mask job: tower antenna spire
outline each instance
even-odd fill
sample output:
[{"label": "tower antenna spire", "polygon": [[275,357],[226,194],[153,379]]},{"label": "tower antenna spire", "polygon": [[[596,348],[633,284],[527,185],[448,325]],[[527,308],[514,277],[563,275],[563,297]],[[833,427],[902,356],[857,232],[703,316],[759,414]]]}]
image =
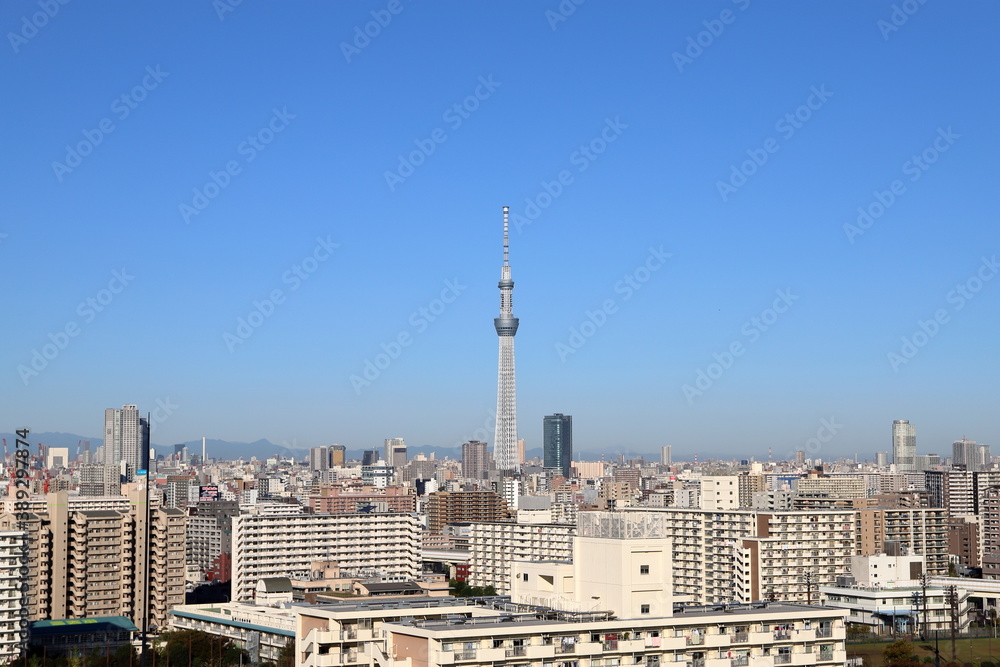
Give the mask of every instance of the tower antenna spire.
[{"label": "tower antenna spire", "polygon": [[503,210],[503,225],[504,241],[503,248],[504,256],[503,263],[505,266],[509,265],[509,226],[508,219],[509,207],[504,205]]}]

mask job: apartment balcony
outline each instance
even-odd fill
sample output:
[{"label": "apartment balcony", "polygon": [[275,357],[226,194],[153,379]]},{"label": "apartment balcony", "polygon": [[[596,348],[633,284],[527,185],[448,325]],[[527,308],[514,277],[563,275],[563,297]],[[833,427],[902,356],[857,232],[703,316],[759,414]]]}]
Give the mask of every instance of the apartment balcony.
[{"label": "apartment balcony", "polygon": [[792,664],[792,653],[785,653],[783,654],[777,654],[773,655],[773,664],[776,665]]},{"label": "apartment balcony", "polygon": [[702,635],[705,647],[719,648],[731,646],[731,635],[727,634],[710,634],[706,635]]},{"label": "apartment balcony", "polygon": [[516,657],[527,657],[527,646],[516,646],[506,650],[505,653],[505,657],[509,658]]},{"label": "apartment balcony", "polygon": [[697,635],[686,636],[686,646],[699,646],[705,644],[705,634],[697,634]]}]

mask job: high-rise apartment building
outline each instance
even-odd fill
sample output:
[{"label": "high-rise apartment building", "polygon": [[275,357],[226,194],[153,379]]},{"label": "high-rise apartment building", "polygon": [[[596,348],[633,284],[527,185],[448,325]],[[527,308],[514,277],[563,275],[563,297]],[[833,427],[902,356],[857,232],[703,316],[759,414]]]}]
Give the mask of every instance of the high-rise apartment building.
[{"label": "high-rise apartment building", "polygon": [[346,446],[335,444],[330,446],[330,467],[344,467],[346,462]]},{"label": "high-rise apartment building", "polygon": [[980,517],[980,536],[982,545],[981,562],[983,569],[983,579],[1000,579],[1000,486],[984,489],[980,504],[981,508]]},{"label": "high-rise apartment building", "polygon": [[742,473],[738,477],[739,507],[744,509],[754,507],[754,494],[764,492],[767,488],[765,475],[757,473]]},{"label": "high-rise apartment building", "polygon": [[384,441],[384,451],[383,458],[388,465],[396,469],[401,469],[407,464],[407,449],[403,438],[391,438]]},{"label": "high-rise apartment building", "polygon": [[493,586],[499,595],[510,594],[513,572],[513,563],[517,560],[570,560],[573,554],[573,537],[577,532],[576,525],[502,522],[477,522],[472,525],[469,543],[471,555],[469,566],[469,584],[476,586]]},{"label": "high-rise apartment building", "polygon": [[975,441],[964,439],[953,441],[953,454],[952,463],[955,468],[960,468],[969,472],[976,472],[984,469],[980,458],[978,445]]},{"label": "high-rise apartment building", "polygon": [[81,465],[79,469],[80,481],[79,493],[81,496],[94,497],[115,496],[121,494],[121,477],[118,466],[112,466],[101,463]]},{"label": "high-rise apartment building", "polygon": [[910,472],[915,471],[916,443],[915,434],[915,427],[906,420],[894,420],[892,426],[892,449],[893,461],[898,472]]},{"label": "high-rise apartment building", "polygon": [[186,564],[197,566],[209,581],[229,581],[231,577],[232,541],[232,520],[239,512],[238,501],[213,500],[198,502],[189,507],[186,529]]},{"label": "high-rise apartment building", "polygon": [[925,471],[924,475],[928,498],[928,503],[931,507],[946,508],[950,517],[961,517],[980,514],[980,502],[987,488],[1000,485],[1000,471],[985,471],[973,472],[955,469],[948,471]]},{"label": "high-rise apartment building", "polygon": [[510,520],[510,513],[505,499],[491,490],[456,492],[440,491],[429,494],[426,507],[428,531],[433,534],[439,534],[447,524],[461,522],[492,522]]},{"label": "high-rise apartment building", "polygon": [[[22,614],[27,607],[31,590],[22,590],[21,584],[23,579],[17,575],[18,564],[22,556],[27,535],[25,531],[0,528],[0,597],[3,601],[2,612],[0,616],[0,664],[5,664],[20,656],[21,634],[22,629],[20,625]],[[23,629],[27,633],[27,626]]]},{"label": "high-rise apartment building", "polygon": [[420,519],[412,514],[377,513],[272,515],[249,512],[235,517],[233,523],[233,573],[232,594],[233,600],[251,600],[259,579],[273,577],[310,578],[311,564],[321,561],[336,562],[343,573],[353,576],[369,575],[415,578],[420,570]]},{"label": "high-rise apartment building", "polygon": [[672,465],[672,445],[666,445],[661,447],[660,457],[660,461],[661,465],[668,466]]},{"label": "high-rise apartment building", "polygon": [[[185,601],[185,516],[180,510],[160,508],[147,512],[145,490],[133,491],[127,498],[110,498],[104,505],[115,509],[77,509],[70,503],[66,492],[48,494],[44,509],[32,512],[25,523],[29,541],[28,583],[30,620],[40,620],[123,615],[141,628],[148,609],[149,625],[166,627],[169,608]],[[14,515],[0,515],[0,525],[13,525]]]},{"label": "high-rise apartment building", "polygon": [[328,470],[330,466],[330,452],[329,448],[325,446],[309,448],[309,469],[318,472]]},{"label": "high-rise apartment building", "polygon": [[149,424],[146,418],[140,417],[137,405],[125,405],[120,409],[106,409],[104,420],[104,453],[106,466],[123,466],[122,475],[127,482],[135,481],[136,471],[147,468],[149,451]]},{"label": "high-rise apartment building", "polygon": [[509,252],[508,207],[503,206],[504,254],[500,280],[498,284],[501,295],[499,316],[493,320],[499,340],[497,405],[493,456],[498,471],[513,471],[519,467],[517,453],[516,384],[515,372],[514,339],[518,328],[519,320],[513,316],[512,295],[514,284],[508,259]]},{"label": "high-rise apartment building", "polygon": [[543,417],[543,464],[545,468],[558,469],[563,476],[567,478],[571,477],[572,447],[572,417],[558,413]]},{"label": "high-rise apartment building", "polygon": [[484,479],[490,467],[490,462],[487,447],[487,443],[473,440],[462,444],[462,476],[469,479]]}]

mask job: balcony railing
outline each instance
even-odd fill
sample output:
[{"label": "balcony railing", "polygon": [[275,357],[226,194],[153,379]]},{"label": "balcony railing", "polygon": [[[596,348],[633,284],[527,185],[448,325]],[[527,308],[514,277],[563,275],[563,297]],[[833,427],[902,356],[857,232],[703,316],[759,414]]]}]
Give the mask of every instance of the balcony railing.
[{"label": "balcony railing", "polygon": [[733,636],[732,642],[737,643],[745,643],[749,641],[749,632],[736,632]]},{"label": "balcony railing", "polygon": [[774,656],[774,664],[790,664],[793,656],[789,653],[784,653],[782,654],[778,654]]},{"label": "balcony railing", "polygon": [[834,659],[832,651],[820,651],[818,655],[819,655],[819,660],[824,661],[829,661]]},{"label": "balcony railing", "polygon": [[575,643],[557,643],[555,646],[555,654],[567,654],[575,652]]},{"label": "balcony railing", "polygon": [[735,657],[731,661],[731,667],[747,667],[749,664],[749,655],[744,655]]},{"label": "balcony railing", "polygon": [[821,627],[816,630],[816,638],[828,638],[833,636],[833,627]]},{"label": "balcony railing", "polygon": [[523,657],[527,655],[527,648],[524,646],[517,646],[506,650],[505,653],[506,657]]},{"label": "balcony railing", "polygon": [[476,658],[476,650],[472,649],[468,650],[458,651],[454,653],[455,660],[472,660]]},{"label": "balcony railing", "polygon": [[689,646],[699,645],[703,645],[705,641],[704,634],[699,634],[686,637],[686,645]]}]

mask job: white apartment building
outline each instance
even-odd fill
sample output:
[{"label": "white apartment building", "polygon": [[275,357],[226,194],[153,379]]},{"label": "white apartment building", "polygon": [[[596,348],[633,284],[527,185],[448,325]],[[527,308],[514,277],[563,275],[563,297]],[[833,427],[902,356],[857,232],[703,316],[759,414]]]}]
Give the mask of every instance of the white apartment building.
[{"label": "white apartment building", "polygon": [[[924,558],[920,556],[894,556],[880,554],[871,556],[857,556],[852,559],[852,584],[820,587],[826,605],[850,610],[847,622],[865,626],[874,634],[944,631],[950,628],[950,606],[946,587],[932,580],[925,588],[917,578],[924,569]],[[965,632],[970,621],[970,591],[959,585],[956,589],[956,599],[958,604],[959,632]]]},{"label": "white apartment building", "polygon": [[573,552],[573,537],[577,531],[576,526],[571,524],[539,523],[484,522],[472,524],[469,543],[471,552],[469,582],[473,586],[493,586],[499,595],[508,595],[511,589],[512,567],[514,560],[571,560]]},{"label": "white apartment building", "polygon": [[868,494],[868,488],[864,478],[842,475],[833,476],[811,477],[800,479],[797,484],[796,489],[799,496],[838,498],[865,498]]},{"label": "white apartment building", "polygon": [[740,490],[739,477],[735,475],[729,476],[704,476],[700,478],[701,504],[701,509],[710,511],[721,510],[735,510],[740,508]]},{"label": "white apartment building", "polygon": [[20,622],[24,612],[26,620],[27,597],[30,593],[21,590],[22,577],[18,573],[25,546],[26,532],[18,530],[2,530],[0,534],[0,663],[4,664],[20,655],[22,638]]},{"label": "white apartment building", "polygon": [[[385,649],[373,642],[365,650],[377,664],[390,664],[394,667],[559,667],[665,667],[672,665],[695,667],[774,667],[783,665],[835,667],[846,663],[844,618],[848,612],[829,608],[770,604],[730,608],[686,608],[682,613],[642,619],[612,619],[586,615],[553,614],[541,621],[538,613],[496,615],[492,618],[449,618],[411,622],[384,623]],[[343,654],[320,655],[309,651],[308,642],[301,642],[307,649],[303,666],[342,665]],[[315,638],[323,637],[325,632],[317,627]],[[392,656],[391,662],[382,662],[382,656]]]},{"label": "white apartment building", "polygon": [[271,577],[308,578],[311,562],[328,561],[337,563],[342,571],[354,574],[369,573],[396,577],[415,578],[420,570],[421,523],[414,514],[392,513],[368,514],[309,514],[283,515],[249,512],[233,518],[233,568],[232,593],[235,600],[252,600],[258,579]]},{"label": "white apartment building", "polygon": [[858,547],[855,529],[855,511],[815,511],[757,514],[755,535],[741,538],[734,553],[736,599],[742,602],[762,600],[776,600],[811,603],[819,603],[819,585],[834,585],[838,577],[850,574],[851,560]]}]

